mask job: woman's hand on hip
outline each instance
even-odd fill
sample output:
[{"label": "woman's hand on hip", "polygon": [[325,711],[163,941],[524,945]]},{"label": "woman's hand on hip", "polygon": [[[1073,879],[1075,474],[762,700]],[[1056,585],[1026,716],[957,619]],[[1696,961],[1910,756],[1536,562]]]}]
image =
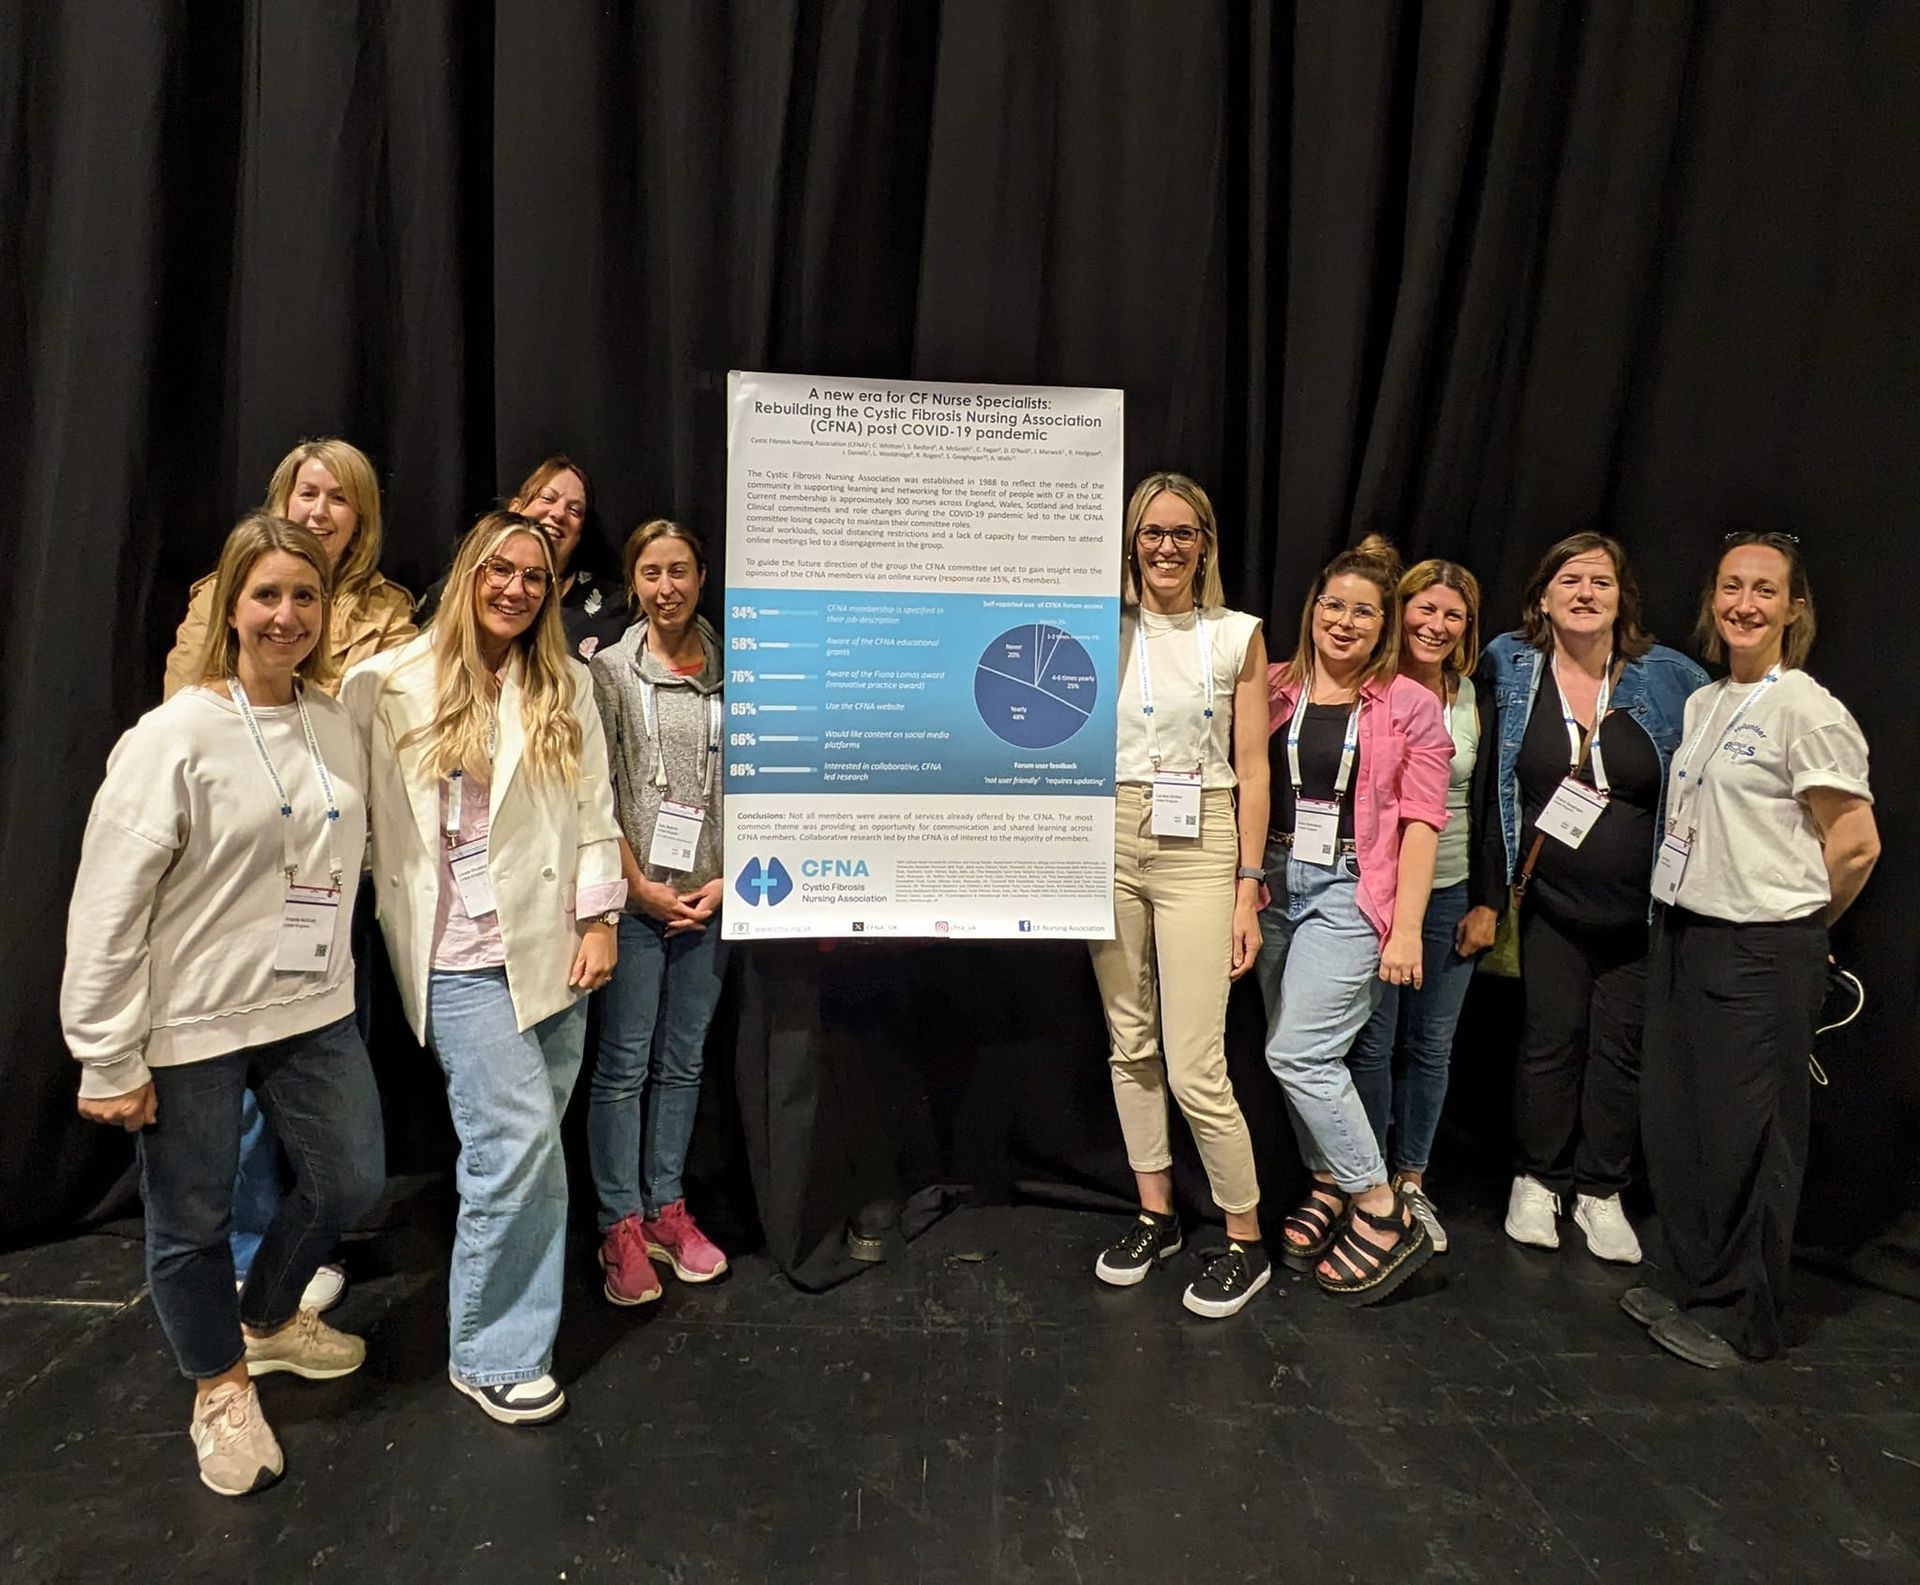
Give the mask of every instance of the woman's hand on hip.
[{"label": "woman's hand on hip", "polygon": [[1406,934],[1397,931],[1390,934],[1382,952],[1378,976],[1384,983],[1418,990],[1423,982],[1424,944],[1418,932]]},{"label": "woman's hand on hip", "polygon": [[1496,937],[1500,915],[1495,909],[1485,906],[1476,906],[1468,911],[1457,924],[1454,939],[1454,951],[1463,959],[1492,948]]},{"label": "woman's hand on hip", "polygon": [[123,1095],[106,1098],[79,1097],[78,1110],[83,1118],[103,1125],[120,1127],[131,1133],[136,1133],[157,1120],[157,1099],[151,1080],[139,1089]]},{"label": "woman's hand on hip", "polygon": [[595,921],[582,927],[581,938],[570,972],[568,982],[570,986],[591,991],[601,988],[611,977],[617,957],[617,937],[615,927]]}]

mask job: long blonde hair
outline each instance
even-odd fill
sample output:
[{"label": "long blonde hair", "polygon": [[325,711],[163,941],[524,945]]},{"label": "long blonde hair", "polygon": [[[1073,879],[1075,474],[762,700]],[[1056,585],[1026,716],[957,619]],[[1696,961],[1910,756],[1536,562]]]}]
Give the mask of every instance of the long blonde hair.
[{"label": "long blonde hair", "polygon": [[1139,482],[1132,493],[1125,515],[1121,596],[1124,609],[1139,606],[1142,579],[1139,571],[1137,537],[1146,511],[1161,493],[1173,494],[1193,511],[1201,538],[1194,584],[1195,604],[1203,611],[1225,605],[1224,587],[1219,568],[1218,530],[1215,512],[1205,490],[1195,480],[1178,472],[1160,471],[1149,474]]},{"label": "long blonde hair", "polygon": [[197,661],[197,680],[200,685],[216,684],[235,672],[238,659],[238,636],[230,621],[255,565],[273,551],[285,552],[308,563],[317,575],[322,593],[316,642],[294,671],[305,683],[324,688],[334,680],[334,665],[327,637],[332,604],[333,577],[325,551],[308,528],[266,512],[255,512],[242,519],[231,531],[221,553],[214,578],[212,610]]},{"label": "long blonde hair", "polygon": [[286,517],[298,471],[308,461],[317,460],[334,476],[356,516],[354,537],[340,560],[332,583],[335,596],[360,596],[369,588],[377,574],[382,541],[382,514],[379,488],[373,464],[363,452],[346,441],[332,437],[306,440],[291,450],[275,468],[267,487],[266,510],[277,516]]},{"label": "long blonde hair", "polygon": [[483,779],[490,775],[488,740],[496,719],[497,698],[480,650],[476,601],[483,566],[512,537],[523,534],[539,547],[549,586],[533,624],[512,642],[521,659],[521,717],[525,741],[524,762],[536,779],[576,784],[583,736],[573,709],[575,682],[559,610],[558,580],[550,541],[538,525],[514,512],[492,511],[481,518],[460,543],[448,575],[443,596],[429,630],[436,671],[436,704],[433,718],[401,739],[400,748],[425,737],[432,742],[424,767],[437,781],[457,770]]},{"label": "long blonde hair", "polygon": [[1309,589],[1302,608],[1296,649],[1284,672],[1289,685],[1309,689],[1314,673],[1313,625],[1318,601],[1333,578],[1350,574],[1373,583],[1379,592],[1382,609],[1381,630],[1369,663],[1359,678],[1361,685],[1392,678],[1398,670],[1401,628],[1401,603],[1396,594],[1401,574],[1400,558],[1391,543],[1379,534],[1367,534],[1360,543],[1337,555],[1322,571]]}]

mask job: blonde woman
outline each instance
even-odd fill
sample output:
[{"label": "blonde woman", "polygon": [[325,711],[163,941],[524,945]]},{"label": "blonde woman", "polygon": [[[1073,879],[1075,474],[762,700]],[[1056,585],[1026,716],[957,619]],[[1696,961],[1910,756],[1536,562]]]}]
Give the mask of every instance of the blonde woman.
[{"label": "blonde woman", "polygon": [[1224,607],[1214,511],[1204,489],[1183,474],[1159,472],[1139,482],[1126,516],[1116,774],[1115,940],[1090,945],[1109,1032],[1111,1083],[1141,1207],[1136,1219],[1095,1261],[1096,1277],[1113,1286],[1135,1285],[1183,1245],[1173,1205],[1168,1093],[1187,1119],[1227,1226],[1228,1243],[1182,1295],[1187,1310],[1213,1319],[1236,1314],[1271,1277],[1257,1213],[1259,1195],[1250,1137],[1228,1077],[1223,1026],[1231,982],[1252,969],[1259,946],[1258,914],[1268,793],[1265,747],[1265,649],[1258,618]]},{"label": "blonde woman", "polygon": [[1381,1153],[1392,1163],[1392,1179],[1427,1230],[1437,1254],[1449,1248],[1445,1230],[1425,1189],[1425,1176],[1447,1089],[1453,1039],[1473,973],[1473,956],[1490,944],[1466,928],[1476,851],[1471,838],[1473,789],[1486,786],[1491,761],[1480,754],[1482,733],[1493,712],[1471,675],[1479,652],[1480,586],[1471,571],[1451,561],[1428,558],[1403,574],[1394,595],[1401,609],[1398,673],[1428,690],[1439,703],[1453,748],[1446,794],[1447,821],[1439,833],[1433,882],[1423,921],[1423,981],[1419,986],[1387,985],[1348,1057],[1348,1065]]},{"label": "blonde woman", "polygon": [[[322,548],[332,583],[329,616],[315,646],[328,680],[314,685],[334,693],[347,667],[413,636],[410,595],[377,570],[382,544],[382,514],[377,476],[366,454],[341,439],[304,440],[281,459],[267,485],[265,512],[306,527]],[[241,1152],[234,1196],[231,1240],[237,1278],[244,1282],[279,1201],[285,1159],[250,1091],[243,1102]],[[191,587],[189,605],[166,663],[162,694],[167,697],[201,681],[201,663],[211,633],[216,630],[216,575],[210,574]],[[302,1303],[323,1312],[345,1297],[346,1272],[331,1261],[318,1267]],[[359,992],[362,1039],[366,1039],[366,988]]]},{"label": "blonde woman", "polygon": [[[249,1378],[276,1371],[327,1379],[357,1370],[366,1352],[360,1339],[332,1330],[301,1299],[340,1230],[370,1207],[382,1185],[380,1106],[354,1017],[353,971],[343,887],[357,879],[366,836],[364,756],[347,714],[327,693],[328,557],[313,535],[294,523],[257,513],[232,531],[211,584],[210,620],[187,687],[139,720],[116,745],[88,822],[70,915],[60,1009],[66,1041],[81,1065],[81,1115],[135,1133],[145,1206],[147,1274],[156,1311],[182,1373],[196,1384],[191,1431],[203,1483],[220,1495],[242,1496],[278,1480],[285,1461]],[[252,1091],[284,1144],[291,1174],[240,1294],[227,1233],[240,1143],[242,1098]]]},{"label": "blonde woman", "polygon": [[556,571],[550,539],[529,518],[498,511],[483,517],[458,548],[440,610],[429,632],[356,668],[342,694],[369,743],[375,885],[382,924],[409,1024],[442,1064],[461,1150],[457,1172],[460,1202],[450,1288],[450,1380],[494,1419],[511,1425],[549,1421],[565,1409],[564,1393],[549,1373],[561,1306],[567,1187],[558,1126],[581,1065],[587,993],[608,982],[616,958],[615,929],[625,900],[603,734],[586,669],[568,658],[556,600]]}]

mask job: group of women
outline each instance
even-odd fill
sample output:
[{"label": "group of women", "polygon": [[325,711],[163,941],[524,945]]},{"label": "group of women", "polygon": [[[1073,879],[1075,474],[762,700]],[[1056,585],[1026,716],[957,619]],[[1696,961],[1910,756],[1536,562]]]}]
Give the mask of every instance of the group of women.
[{"label": "group of women", "polygon": [[[1367,1305],[1393,1292],[1448,1241],[1425,1183],[1467,978],[1502,928],[1517,934],[1526,1002],[1508,1236],[1553,1248],[1563,1203],[1599,1258],[1637,1263],[1640,1245],[1619,1206],[1639,1134],[1673,1255],[1665,1287],[1632,1287],[1622,1306],[1675,1354],[1712,1366],[1775,1352],[1807,1132],[1805,1059],[1824,982],[1825,928],[1854,898],[1877,856],[1864,740],[1843,706],[1803,672],[1815,616],[1797,540],[1777,533],[1732,535],[1701,601],[1700,644],[1726,681],[1649,639],[1621,547],[1589,532],[1553,546],[1526,592],[1521,630],[1481,644],[1479,585],[1464,567],[1432,559],[1407,569],[1374,537],[1334,558],[1308,590],[1292,656],[1271,665],[1258,619],[1225,607],[1214,508],[1191,478],[1156,472],[1134,490],[1125,519],[1113,937],[1091,949],[1111,1036],[1111,1080],[1141,1213],[1095,1262],[1103,1282],[1132,1286],[1178,1250],[1167,1090],[1188,1120],[1229,1235],[1182,1300],[1197,1315],[1231,1316],[1272,1278],[1250,1136],[1227,1072],[1223,1030],[1231,981],[1255,973],[1267,1006],[1266,1057],[1283,1090],[1312,1184],[1281,1224],[1277,1258],[1341,1302]],[[587,1127],[607,1300],[634,1306],[660,1297],[656,1263],[697,1284],[727,1269],[681,1193],[706,1037],[720,990],[722,651],[699,609],[708,564],[694,532],[657,518],[628,537],[620,591],[573,559],[592,497],[584,469],[553,456],[463,537],[446,576],[418,609],[378,572],[382,524],[374,469],[355,447],[327,439],[296,447],[193,595],[166,673],[166,699],[120,739],[91,811],[70,917],[61,1011],[87,1117],[137,1133],[153,1303],[195,1397],[190,1427],[204,1484],[227,1496],[260,1490],[284,1465],[251,1379],[277,1370],[324,1380],[359,1368],[365,1345],[319,1319],[346,1285],[331,1246],[380,1194],[383,1134],[354,965],[354,891],[364,872],[410,1027],[442,1066],[461,1154],[448,1316],[450,1382],[503,1424],[550,1421],[566,1402],[549,1370],[561,1303],[568,1188],[559,1135],[600,991]]]},{"label": "group of women", "polygon": [[1724,680],[1648,635],[1623,548],[1602,533],[1578,532],[1547,550],[1523,597],[1520,629],[1482,642],[1480,588],[1468,569],[1437,559],[1404,570],[1388,544],[1373,536],[1329,562],[1306,595],[1292,658],[1270,665],[1257,619],[1224,607],[1214,509],[1191,478],[1159,472],[1140,481],[1126,511],[1116,816],[1115,939],[1091,947],[1109,1027],[1111,1082],[1141,1211],[1094,1263],[1102,1282],[1133,1286],[1183,1246],[1173,1201],[1167,1091],[1186,1116],[1228,1238],[1182,1295],[1190,1312],[1231,1316],[1271,1279],[1250,1138],[1227,1071],[1223,1025],[1231,981],[1254,972],[1267,1008],[1266,1060],[1280,1083],[1311,1183],[1279,1229],[1277,1259],[1349,1305],[1386,1298],[1448,1242],[1426,1182],[1459,1017],[1476,958],[1518,947],[1525,1027],[1514,1087],[1516,1159],[1504,1230],[1515,1243],[1556,1249],[1566,1211],[1596,1258],[1635,1266],[1642,1248],[1621,1204],[1639,1140],[1671,1257],[1659,1280],[1628,1288],[1620,1305],[1674,1355],[1711,1368],[1776,1354],[1808,1129],[1808,1058],[1825,986],[1827,927],[1855,898],[1878,856],[1864,738],[1846,708],[1803,670],[1815,631],[1813,596],[1795,535],[1731,532],[1700,598],[1696,641]]},{"label": "group of women", "polygon": [[579,465],[552,457],[463,537],[430,611],[380,576],[379,486],[366,456],[340,440],[300,445],[273,474],[266,505],[232,530],[214,575],[197,584],[166,671],[166,698],[116,745],[88,822],[69,924],[61,1017],[81,1072],[81,1113],[137,1133],[152,1299],[181,1370],[196,1386],[190,1430],[204,1484],[226,1496],[271,1485],[285,1462],[251,1379],[277,1370],[322,1380],[358,1369],[365,1344],[319,1318],[344,1292],[345,1272],[325,1263],[341,1231],[370,1209],[385,1182],[380,1104],[364,1041],[365,984],[355,994],[354,893],[365,870],[409,1026],[442,1066],[459,1147],[457,1223],[449,1289],[449,1380],[497,1422],[550,1421],[566,1403],[549,1370],[561,1303],[568,1188],[558,1129],[584,1058],[590,992],[602,991],[588,1125],[608,1300],[630,1306],[660,1297],[656,1261],[689,1283],[712,1281],[728,1263],[688,1214],[680,1182],[719,977],[719,644],[697,609],[707,566],[698,536],[658,519],[630,537],[620,593],[571,564],[591,494]]}]

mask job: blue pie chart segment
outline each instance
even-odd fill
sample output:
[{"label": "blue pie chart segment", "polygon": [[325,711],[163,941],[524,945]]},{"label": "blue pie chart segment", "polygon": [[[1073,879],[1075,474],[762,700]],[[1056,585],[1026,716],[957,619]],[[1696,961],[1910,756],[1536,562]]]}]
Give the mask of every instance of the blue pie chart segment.
[{"label": "blue pie chart segment", "polygon": [[1083,645],[1059,628],[1045,624],[1032,624],[1008,630],[994,639],[983,652],[976,671],[974,698],[981,720],[994,735],[1014,747],[1031,750],[1051,748],[1073,737],[1091,716],[1098,701],[1098,680],[1093,663]]}]

